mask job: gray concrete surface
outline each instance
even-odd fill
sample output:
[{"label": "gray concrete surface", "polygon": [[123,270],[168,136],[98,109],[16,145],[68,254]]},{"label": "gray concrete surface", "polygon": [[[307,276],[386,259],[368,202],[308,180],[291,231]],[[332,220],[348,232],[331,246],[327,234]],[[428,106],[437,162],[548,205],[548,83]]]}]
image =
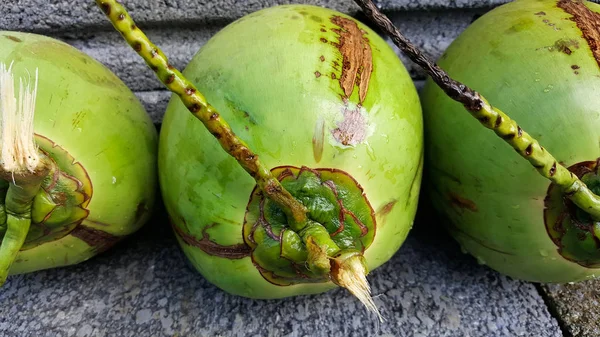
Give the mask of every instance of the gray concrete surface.
[{"label": "gray concrete surface", "polygon": [[[159,1],[135,0],[124,1],[131,13],[139,23],[174,22],[180,25],[186,25],[192,23],[211,23],[217,21],[229,21],[259,9],[278,4],[301,3],[318,5],[353,14],[359,10],[352,0],[305,0],[301,1],[287,0],[246,0],[242,1],[232,0],[163,0]],[[16,28],[34,31],[45,30],[75,30],[85,26],[109,26],[102,16],[98,16],[98,10],[92,0],[76,0],[52,1],[46,6],[46,1],[36,0],[3,0],[0,4],[0,26],[10,28]],[[376,1],[383,10],[412,10],[458,8],[477,8],[488,7],[507,2],[506,0],[382,0]]]},{"label": "gray concrete surface", "polygon": [[369,276],[376,302],[387,320],[379,325],[373,316],[368,316],[357,300],[341,288],[324,294],[269,301],[252,300],[228,295],[210,284],[188,266],[165,221],[159,217],[127,241],[122,243],[113,250],[77,266],[11,277],[0,292],[0,336],[11,337],[205,336],[348,336],[449,337],[513,337],[517,336],[558,337],[561,333],[555,319],[551,317],[543,301],[532,284],[511,280],[477,264],[470,256],[462,254],[453,240],[427,220],[420,220],[414,233],[392,260]]}]

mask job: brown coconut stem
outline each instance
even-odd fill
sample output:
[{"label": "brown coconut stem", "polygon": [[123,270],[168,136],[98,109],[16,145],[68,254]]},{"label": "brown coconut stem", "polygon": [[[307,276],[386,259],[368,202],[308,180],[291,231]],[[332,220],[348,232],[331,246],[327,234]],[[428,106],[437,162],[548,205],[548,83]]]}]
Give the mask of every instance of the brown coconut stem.
[{"label": "brown coconut stem", "polygon": [[362,9],[366,16],[370,19],[414,62],[424,69],[436,84],[452,99],[463,104],[467,110],[487,128],[492,130],[500,137],[509,144],[524,158],[530,162],[541,175],[560,187],[566,196],[570,199],[580,208],[596,219],[600,219],[600,198],[596,195],[575,175],[557,161],[539,142],[526,132],[513,120],[500,110],[490,105],[484,97],[467,86],[453,79],[440,67],[427,57],[406,38],[401,33],[386,16],[379,11],[371,0],[354,0]]},{"label": "brown coconut stem", "polygon": [[96,2],[130,46],[143,58],[159,79],[170,91],[178,95],[182,102],[193,115],[203,123],[208,130],[219,142],[222,148],[238,162],[255,180],[260,189],[272,200],[278,204],[286,214],[294,230],[299,230],[306,226],[307,220],[307,209],[287,191],[283,187],[266,166],[259,160],[259,156],[250,149],[247,144],[235,135],[228,123],[222,118],[215,108],[210,105],[202,94],[179,71],[169,64],[168,59],[158,47],[151,42],[148,38],[136,25],[123,6],[114,0],[96,0]]}]

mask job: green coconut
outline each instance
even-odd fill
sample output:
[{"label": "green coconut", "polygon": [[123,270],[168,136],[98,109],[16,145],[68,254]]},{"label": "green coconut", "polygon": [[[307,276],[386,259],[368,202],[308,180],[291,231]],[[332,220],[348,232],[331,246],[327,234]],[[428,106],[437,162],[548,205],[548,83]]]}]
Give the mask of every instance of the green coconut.
[{"label": "green coconut", "polygon": [[[2,154],[0,178],[0,279],[3,283],[7,273],[18,274],[79,263],[109,248],[123,238],[139,229],[148,218],[155,200],[157,135],[156,130],[141,104],[127,87],[112,73],[97,61],[63,42],[39,35],[16,32],[0,31],[0,63],[3,69],[0,84],[2,111]],[[26,154],[23,161],[36,157],[35,163],[29,167],[10,165],[19,162],[19,151]],[[17,105],[21,98],[33,104]],[[25,143],[29,143],[29,150],[17,149]],[[21,137],[15,144],[11,137]]]},{"label": "green coconut", "polygon": [[[599,166],[600,111],[598,105],[600,86],[600,6],[589,2],[565,0],[557,1],[520,0],[499,7],[478,19],[457,38],[437,62],[449,75],[481,93],[492,104],[506,112],[520,124],[512,133],[496,132],[507,141],[518,140],[525,129],[544,146],[532,143],[516,149],[536,167],[520,159],[515,152],[464,112],[464,107],[449,98],[429,80],[422,93],[426,130],[426,164],[428,175],[427,190],[436,207],[449,219],[448,228],[464,249],[476,257],[478,261],[515,278],[540,282],[571,282],[596,276],[600,267],[600,233],[596,205],[583,206],[573,195],[539,176],[535,168],[551,180],[562,166],[568,167],[572,179],[575,175],[596,195],[600,190]],[[530,158],[550,151],[557,159],[553,162],[537,162]],[[494,129],[494,121],[479,120]],[[587,200],[594,200],[598,197],[588,193]]]},{"label": "green coconut", "polygon": [[146,61],[168,88],[177,94],[170,102],[163,121],[159,145],[159,175],[163,198],[175,232],[183,250],[195,268],[209,281],[230,293],[253,298],[277,298],[326,291],[337,284],[347,288],[370,306],[364,295],[369,291],[363,275],[386,262],[403,243],[414,219],[422,171],[422,125],[420,105],[415,88],[406,70],[390,47],[372,30],[348,16],[328,9],[303,5],[273,7],[245,16],[219,32],[193,57],[182,76],[168,64],[166,57],[137,28],[121,6],[110,0],[97,0],[100,6],[129,43]]}]

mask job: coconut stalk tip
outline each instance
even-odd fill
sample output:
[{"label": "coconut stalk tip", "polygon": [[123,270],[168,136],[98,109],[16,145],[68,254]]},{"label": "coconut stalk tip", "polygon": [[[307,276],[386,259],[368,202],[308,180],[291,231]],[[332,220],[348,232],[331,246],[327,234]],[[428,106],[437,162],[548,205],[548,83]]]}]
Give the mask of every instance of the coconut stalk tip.
[{"label": "coconut stalk tip", "polygon": [[374,313],[381,323],[384,321],[383,317],[373,300],[370,286],[366,277],[368,270],[366,266],[366,262],[362,254],[354,254],[348,257],[341,256],[340,258],[334,258],[331,260],[332,266],[331,276],[334,283],[346,289],[360,301],[365,306],[368,311]]}]

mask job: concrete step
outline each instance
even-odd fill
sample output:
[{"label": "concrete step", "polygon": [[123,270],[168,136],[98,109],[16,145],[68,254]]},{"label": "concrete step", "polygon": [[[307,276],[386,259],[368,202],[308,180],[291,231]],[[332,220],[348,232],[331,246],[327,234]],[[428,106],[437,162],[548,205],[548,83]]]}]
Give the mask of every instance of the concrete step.
[{"label": "concrete step", "polygon": [[[227,22],[238,18],[244,15],[269,6],[294,3],[301,3],[322,6],[350,14],[358,13],[359,9],[352,0],[306,0],[302,1],[284,0],[247,0],[243,1],[229,0],[129,0],[123,2],[138,23],[156,23],[186,25],[191,23],[200,24],[212,23],[216,21]],[[0,28],[10,30],[14,29],[34,31],[78,30],[86,26],[94,26],[109,27],[109,23],[105,19],[93,1],[87,0],[73,0],[47,3],[41,0],[7,0],[0,2]],[[486,8],[508,2],[505,0],[381,0],[377,2],[381,9],[388,11],[401,10],[405,11],[458,8]]]},{"label": "concrete step", "polygon": [[437,224],[424,218],[419,219],[412,234],[392,260],[370,274],[369,278],[376,303],[385,317],[385,322],[379,324],[375,317],[367,314],[362,305],[345,290],[339,289],[322,294],[277,300],[253,300],[230,295],[210,284],[188,265],[174,238],[165,218],[159,213],[153,221],[132,237],[109,252],[76,266],[11,277],[0,291],[0,316],[0,335],[7,337],[162,336],[308,336],[322,337],[338,336],[359,337],[367,336],[406,337],[510,337],[519,336],[558,337],[562,335],[556,320],[552,317],[534,284],[512,280],[476,263],[473,258],[460,252],[458,246]]}]

